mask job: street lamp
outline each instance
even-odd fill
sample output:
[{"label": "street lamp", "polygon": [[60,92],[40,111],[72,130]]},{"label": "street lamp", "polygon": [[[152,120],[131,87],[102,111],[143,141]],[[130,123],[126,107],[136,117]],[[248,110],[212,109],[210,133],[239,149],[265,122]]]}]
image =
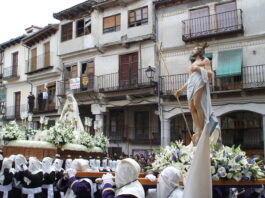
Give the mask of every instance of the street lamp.
[{"label": "street lamp", "polygon": [[155,71],[150,65],[145,71],[147,78],[149,78],[151,81],[154,77]]}]

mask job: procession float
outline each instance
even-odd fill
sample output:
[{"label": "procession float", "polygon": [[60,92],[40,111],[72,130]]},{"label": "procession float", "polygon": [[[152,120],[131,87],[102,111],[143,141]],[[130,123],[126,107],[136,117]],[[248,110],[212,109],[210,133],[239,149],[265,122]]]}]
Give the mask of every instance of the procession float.
[{"label": "procession float", "polygon": [[[101,158],[105,156],[105,152],[109,143],[108,137],[104,136],[101,130],[100,123],[94,121],[95,135],[90,134],[87,129],[85,129],[80,118],[77,103],[73,95],[69,94],[66,101],[59,120],[55,124],[54,126],[48,127],[48,119],[44,117],[40,117],[40,129],[34,129],[29,125],[30,115],[25,112],[21,115],[22,122],[18,124],[16,121],[11,121],[7,124],[3,126],[1,133],[1,140],[4,141],[3,152],[4,156],[9,156],[15,154],[22,154],[26,157],[34,156],[40,159],[47,157],[55,157],[56,154],[60,154],[61,158],[64,159],[70,156],[73,158]],[[92,119],[86,119],[85,122],[86,127],[91,126]]]}]

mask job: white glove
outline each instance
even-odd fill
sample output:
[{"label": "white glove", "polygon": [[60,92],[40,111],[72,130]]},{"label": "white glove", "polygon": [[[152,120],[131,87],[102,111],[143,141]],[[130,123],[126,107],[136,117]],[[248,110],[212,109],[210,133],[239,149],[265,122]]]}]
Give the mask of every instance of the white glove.
[{"label": "white glove", "polygon": [[113,182],[113,178],[114,178],[112,174],[108,173],[106,175],[105,173],[102,177],[103,182],[102,185],[103,186],[106,184],[111,184],[112,186],[116,183]]},{"label": "white glove", "polygon": [[150,180],[148,181],[155,182],[156,178],[157,177],[151,174],[149,174],[144,177]]},{"label": "white glove", "polygon": [[15,174],[16,170],[13,168],[12,168],[8,171],[11,173]]},{"label": "white glove", "polygon": [[75,177],[75,176],[77,172],[75,169],[70,168],[66,170],[67,174],[68,174],[69,178],[74,177]]},{"label": "white glove", "polygon": [[24,171],[28,170],[28,168],[24,163],[22,167]]}]

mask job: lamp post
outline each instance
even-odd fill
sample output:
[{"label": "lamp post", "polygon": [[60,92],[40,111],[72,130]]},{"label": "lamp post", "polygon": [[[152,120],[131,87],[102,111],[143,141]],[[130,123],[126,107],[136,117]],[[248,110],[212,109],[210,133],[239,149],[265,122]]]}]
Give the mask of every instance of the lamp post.
[{"label": "lamp post", "polygon": [[155,71],[151,66],[148,66],[148,67],[145,71],[147,78],[149,78],[151,81],[154,77]]},{"label": "lamp post", "polygon": [[[159,116],[161,124],[161,145],[163,145],[164,139],[164,134],[163,129],[164,131],[163,124],[163,112],[161,102],[161,91],[160,93],[161,87],[161,83],[160,70],[158,67],[158,80],[156,81],[153,80],[155,75],[155,69],[150,66],[148,66],[148,67],[145,71],[145,73],[147,77],[150,81],[150,83],[155,85],[156,92],[157,96],[157,101]],[[151,148],[152,146],[152,139],[151,141]]]}]

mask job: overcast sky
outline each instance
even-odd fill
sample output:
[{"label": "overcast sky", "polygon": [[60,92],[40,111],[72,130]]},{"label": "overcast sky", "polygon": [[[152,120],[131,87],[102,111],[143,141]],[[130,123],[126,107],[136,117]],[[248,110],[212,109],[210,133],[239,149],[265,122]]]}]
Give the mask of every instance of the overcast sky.
[{"label": "overcast sky", "polygon": [[83,2],[86,0],[0,0],[0,43],[4,42],[10,39],[21,35],[25,33],[25,28],[26,28],[32,25],[43,27],[50,23],[58,23],[59,21],[53,18],[53,13],[58,12],[65,9],[73,6],[81,2]]}]

